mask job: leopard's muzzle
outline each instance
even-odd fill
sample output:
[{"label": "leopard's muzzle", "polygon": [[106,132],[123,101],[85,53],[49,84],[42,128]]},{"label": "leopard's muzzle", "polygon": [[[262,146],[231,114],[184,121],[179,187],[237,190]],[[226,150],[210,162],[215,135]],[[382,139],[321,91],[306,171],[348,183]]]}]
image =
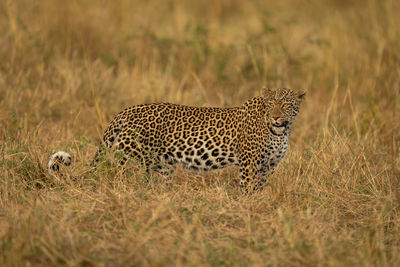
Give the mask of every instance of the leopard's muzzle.
[{"label": "leopard's muzzle", "polygon": [[285,133],[288,127],[289,123],[289,121],[288,120],[284,120],[281,118],[272,118],[271,120],[271,124],[270,128],[273,134],[277,135],[281,135]]}]

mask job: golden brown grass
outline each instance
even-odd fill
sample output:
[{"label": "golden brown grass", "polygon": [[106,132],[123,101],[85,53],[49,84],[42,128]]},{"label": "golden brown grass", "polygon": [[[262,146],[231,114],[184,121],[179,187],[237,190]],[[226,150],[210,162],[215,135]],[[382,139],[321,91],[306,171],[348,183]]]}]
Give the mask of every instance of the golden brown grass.
[{"label": "golden brown grass", "polygon": [[[152,265],[305,266],[400,266],[400,180],[399,133],[400,97],[400,2],[393,0],[339,1],[262,0],[256,1],[225,0],[221,1],[102,1],[2,0],[0,4],[0,266],[75,265]],[[111,164],[91,174],[87,170],[106,123],[124,107],[145,102],[164,101],[192,105],[235,106],[258,94],[262,86],[275,87],[306,88],[309,93],[293,129],[289,153],[263,191],[245,197],[239,192],[237,168],[207,173],[189,173],[179,169],[169,182],[154,174],[146,184],[144,174],[134,168],[123,172]],[[63,180],[47,175],[46,166],[50,153],[61,149],[71,152],[75,162]]]}]

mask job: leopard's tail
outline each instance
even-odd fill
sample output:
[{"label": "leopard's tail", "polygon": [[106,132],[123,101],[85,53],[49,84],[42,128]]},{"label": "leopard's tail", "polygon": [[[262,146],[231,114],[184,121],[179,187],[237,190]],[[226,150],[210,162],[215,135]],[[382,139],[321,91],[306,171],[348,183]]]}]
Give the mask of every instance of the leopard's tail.
[{"label": "leopard's tail", "polygon": [[65,164],[63,165],[68,166],[71,164],[72,160],[71,156],[69,153],[62,151],[58,151],[51,156],[49,161],[48,164],[48,170],[50,174],[53,174],[61,176],[63,175],[60,172],[60,164]]}]

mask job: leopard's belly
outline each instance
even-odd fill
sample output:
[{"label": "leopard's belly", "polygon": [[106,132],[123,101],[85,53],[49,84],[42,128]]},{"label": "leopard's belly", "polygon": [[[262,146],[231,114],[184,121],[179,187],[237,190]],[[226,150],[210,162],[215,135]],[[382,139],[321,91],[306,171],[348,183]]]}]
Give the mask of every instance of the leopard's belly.
[{"label": "leopard's belly", "polygon": [[230,166],[239,164],[237,158],[234,152],[223,147],[215,147],[211,150],[208,150],[204,147],[199,147],[198,149],[190,147],[180,149],[180,148],[175,149],[174,147],[169,147],[165,153],[160,153],[158,156],[160,162],[165,163],[172,165],[178,165],[186,169],[198,171],[206,171],[220,169]]}]

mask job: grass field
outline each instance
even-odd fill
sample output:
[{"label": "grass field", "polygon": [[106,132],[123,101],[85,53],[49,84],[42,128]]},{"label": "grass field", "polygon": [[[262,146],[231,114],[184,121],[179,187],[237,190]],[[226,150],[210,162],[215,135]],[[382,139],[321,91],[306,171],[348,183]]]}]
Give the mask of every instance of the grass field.
[{"label": "grass field", "polygon": [[[266,0],[178,1],[79,0],[61,1],[1,0],[0,8],[0,266],[49,266],[53,265],[84,266],[221,266],[400,266],[400,0],[335,1]],[[87,171],[105,127],[117,112],[130,105],[160,101],[199,106],[236,106],[257,95],[262,86],[307,89],[307,96],[293,129],[288,154],[262,191],[245,197],[239,190],[238,168],[233,168],[207,173],[195,173],[178,170],[170,180],[153,174],[148,184],[142,171],[133,165],[123,173],[113,162],[92,174]],[[49,155],[58,150],[69,151],[74,159],[63,180],[50,176],[46,171]]]}]

